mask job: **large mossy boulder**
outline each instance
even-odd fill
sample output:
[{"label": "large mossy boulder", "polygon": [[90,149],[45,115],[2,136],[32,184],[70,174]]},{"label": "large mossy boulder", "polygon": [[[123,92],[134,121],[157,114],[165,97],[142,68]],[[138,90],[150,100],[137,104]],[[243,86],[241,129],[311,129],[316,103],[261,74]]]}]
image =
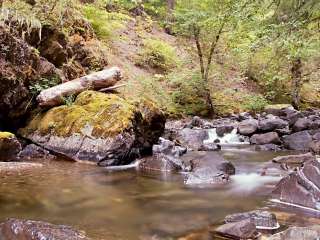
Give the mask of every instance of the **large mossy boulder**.
[{"label": "large mossy boulder", "polygon": [[152,149],[152,146],[158,139],[164,131],[165,119],[163,113],[152,104],[146,101],[139,104],[133,104],[124,99],[112,94],[107,94],[91,91],[85,91],[78,96],[73,104],[69,106],[66,105],[53,108],[46,112],[36,114],[26,127],[20,130],[21,135],[48,149],[66,156],[72,159],[77,160],[92,161],[105,166],[127,164],[140,153]]}]

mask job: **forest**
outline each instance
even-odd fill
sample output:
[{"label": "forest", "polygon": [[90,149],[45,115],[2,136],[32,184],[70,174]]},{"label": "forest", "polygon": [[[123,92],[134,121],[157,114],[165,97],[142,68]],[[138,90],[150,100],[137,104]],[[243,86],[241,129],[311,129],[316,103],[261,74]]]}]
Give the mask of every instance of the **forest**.
[{"label": "forest", "polygon": [[221,239],[314,240],[320,237],[320,0],[0,0],[0,240],[202,240]]}]

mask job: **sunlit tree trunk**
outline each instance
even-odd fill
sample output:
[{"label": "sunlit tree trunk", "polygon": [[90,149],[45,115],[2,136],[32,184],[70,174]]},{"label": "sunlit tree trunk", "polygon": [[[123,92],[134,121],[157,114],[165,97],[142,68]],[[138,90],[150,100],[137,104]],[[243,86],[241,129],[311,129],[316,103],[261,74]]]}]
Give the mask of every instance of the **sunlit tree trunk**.
[{"label": "sunlit tree trunk", "polygon": [[301,92],[302,82],[302,62],[300,58],[296,58],[298,59],[294,59],[292,63],[291,73],[292,87],[292,105],[297,109],[299,109],[301,100],[301,95],[300,97]]}]

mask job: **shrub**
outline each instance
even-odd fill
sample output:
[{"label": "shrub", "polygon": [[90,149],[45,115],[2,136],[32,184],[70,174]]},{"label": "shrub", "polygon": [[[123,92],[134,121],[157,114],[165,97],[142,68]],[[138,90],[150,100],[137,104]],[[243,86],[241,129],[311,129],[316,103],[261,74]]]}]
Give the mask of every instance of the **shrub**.
[{"label": "shrub", "polygon": [[246,97],[244,107],[249,111],[255,113],[263,111],[266,105],[268,105],[268,101],[263,97],[258,95],[248,95],[250,96]]},{"label": "shrub", "polygon": [[136,61],[136,64],[141,66],[145,66],[146,65],[152,68],[158,69],[161,71],[167,72],[178,65],[178,58],[176,54],[176,49],[170,45],[163,41],[155,39],[148,39],[143,41],[143,48],[139,53],[139,55]]}]

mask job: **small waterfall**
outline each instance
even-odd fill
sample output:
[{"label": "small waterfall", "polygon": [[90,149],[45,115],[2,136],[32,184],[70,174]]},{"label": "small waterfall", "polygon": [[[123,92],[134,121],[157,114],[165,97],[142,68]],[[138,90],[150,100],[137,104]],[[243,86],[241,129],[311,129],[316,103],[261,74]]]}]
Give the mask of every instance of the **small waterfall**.
[{"label": "small waterfall", "polygon": [[216,132],[216,128],[212,129],[209,129],[208,132],[209,138],[206,140],[204,140],[204,143],[214,143],[216,142],[222,144],[249,144],[249,143],[244,137],[237,134],[237,129],[233,129],[231,133],[228,133],[223,136],[224,137],[219,137]]}]

